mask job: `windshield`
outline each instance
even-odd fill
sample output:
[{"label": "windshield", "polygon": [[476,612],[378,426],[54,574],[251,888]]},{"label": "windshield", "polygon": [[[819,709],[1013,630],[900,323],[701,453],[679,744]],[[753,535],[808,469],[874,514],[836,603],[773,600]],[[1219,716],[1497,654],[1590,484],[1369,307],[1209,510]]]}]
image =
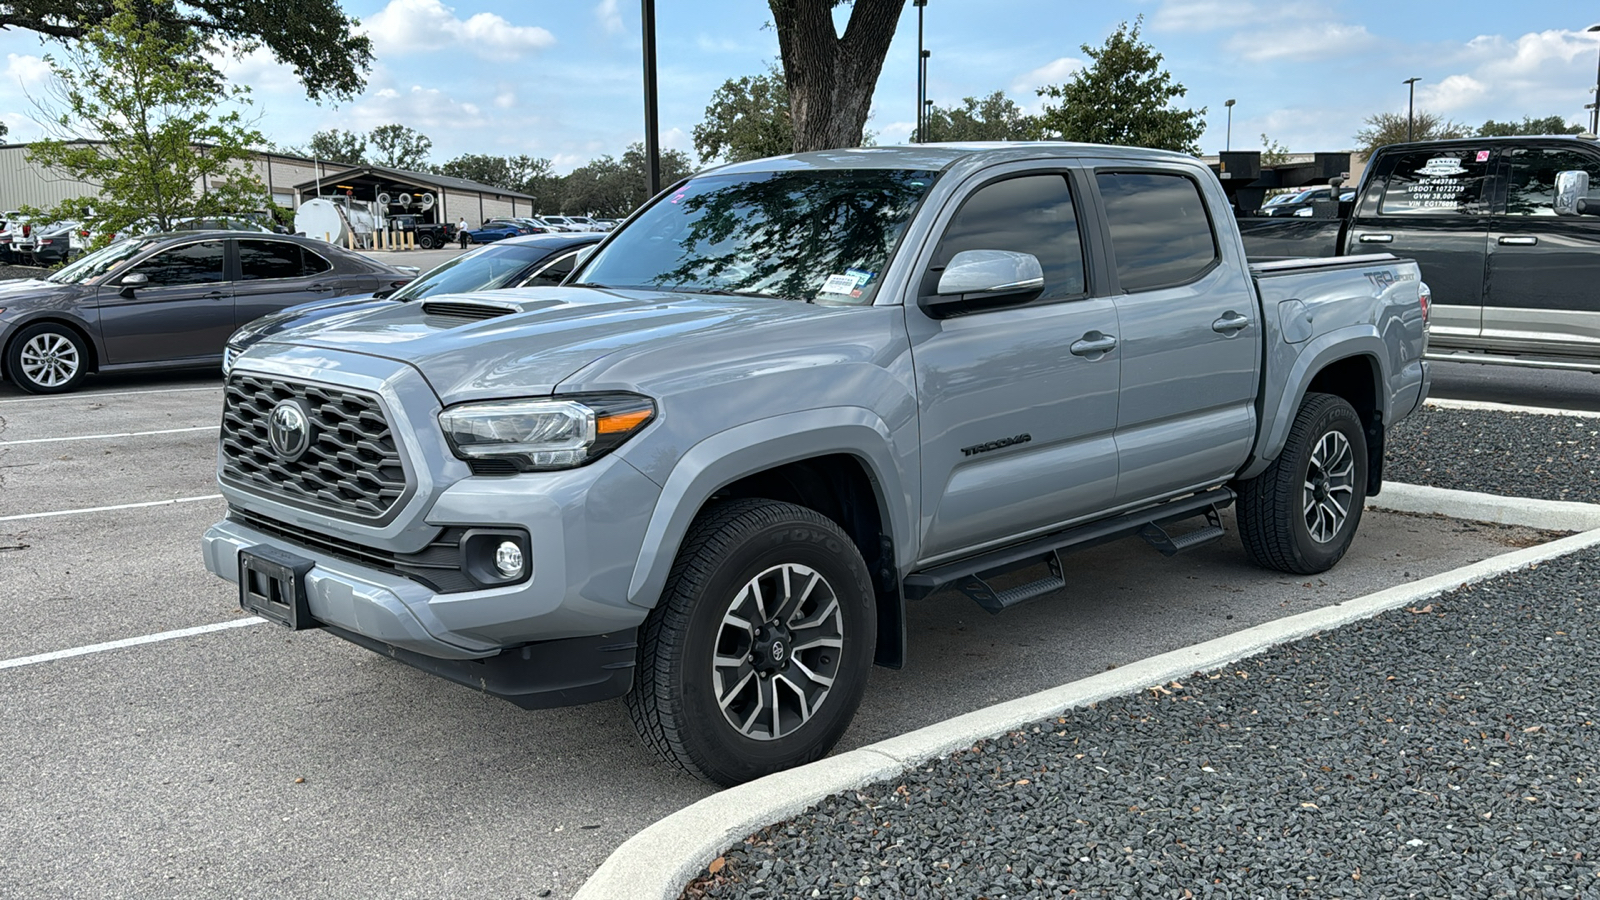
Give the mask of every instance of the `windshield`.
[{"label": "windshield", "polygon": [[929,171],[882,169],[828,169],[703,176],[691,181],[635,218],[581,273],[582,283],[614,287],[739,294],[863,305],[871,303],[888,260],[911,215],[937,174]]},{"label": "windshield", "polygon": [[390,299],[405,301],[421,299],[435,294],[481,290],[494,290],[515,285],[530,268],[547,257],[553,251],[542,246],[493,244],[456,257],[426,273],[392,295]]},{"label": "windshield", "polygon": [[158,239],[145,239],[133,238],[117,242],[83,257],[45,279],[57,284],[73,284],[82,283],[101,276],[120,263],[156,244]]}]

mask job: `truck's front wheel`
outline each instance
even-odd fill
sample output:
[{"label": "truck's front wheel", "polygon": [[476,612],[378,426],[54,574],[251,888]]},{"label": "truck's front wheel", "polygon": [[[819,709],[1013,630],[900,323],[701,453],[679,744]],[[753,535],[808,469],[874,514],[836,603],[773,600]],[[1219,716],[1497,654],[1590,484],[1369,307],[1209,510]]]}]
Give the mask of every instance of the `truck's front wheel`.
[{"label": "truck's front wheel", "polygon": [[426,250],[430,250],[436,248],[436,242],[432,233],[425,232],[418,238],[417,243],[420,248]]},{"label": "truck's front wheel", "polygon": [[711,506],[693,523],[661,598],[641,633],[639,671],[626,703],[641,737],[659,756],[706,780],[730,786],[818,759],[831,749],[848,725],[862,697],[875,643],[876,618],[867,567],[853,542],[835,523],[810,509],[768,500],[739,500]]},{"label": "truck's front wheel", "polygon": [[1312,574],[1328,570],[1343,557],[1357,531],[1364,503],[1368,469],[1365,434],[1358,414],[1348,402],[1332,394],[1308,393],[1297,414],[1282,452],[1263,473],[1242,483],[1238,513],[1239,528],[1245,549],[1253,561],[1263,567],[1300,574]]}]

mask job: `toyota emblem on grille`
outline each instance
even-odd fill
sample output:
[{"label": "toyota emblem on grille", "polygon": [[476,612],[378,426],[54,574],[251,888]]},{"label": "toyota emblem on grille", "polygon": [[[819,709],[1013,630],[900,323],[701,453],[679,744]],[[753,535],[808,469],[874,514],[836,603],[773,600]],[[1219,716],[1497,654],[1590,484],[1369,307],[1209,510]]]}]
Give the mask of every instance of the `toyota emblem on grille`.
[{"label": "toyota emblem on grille", "polygon": [[277,404],[270,413],[268,425],[268,436],[271,447],[281,460],[290,464],[300,459],[309,448],[312,438],[311,421],[304,403],[296,399],[286,399]]}]

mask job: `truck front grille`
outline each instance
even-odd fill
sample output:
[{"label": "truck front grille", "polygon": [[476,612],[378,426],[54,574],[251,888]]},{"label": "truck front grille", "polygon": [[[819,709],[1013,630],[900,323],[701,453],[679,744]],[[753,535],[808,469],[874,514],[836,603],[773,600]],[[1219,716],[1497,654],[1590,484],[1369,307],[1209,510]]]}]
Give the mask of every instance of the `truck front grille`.
[{"label": "truck front grille", "polygon": [[[226,385],[221,432],[224,480],[296,505],[308,506],[358,518],[379,519],[388,514],[406,493],[407,482],[396,441],[376,396],[323,385],[235,374]],[[311,443],[298,458],[287,460],[273,448],[269,435],[272,411],[285,400],[299,400],[310,415]]]}]

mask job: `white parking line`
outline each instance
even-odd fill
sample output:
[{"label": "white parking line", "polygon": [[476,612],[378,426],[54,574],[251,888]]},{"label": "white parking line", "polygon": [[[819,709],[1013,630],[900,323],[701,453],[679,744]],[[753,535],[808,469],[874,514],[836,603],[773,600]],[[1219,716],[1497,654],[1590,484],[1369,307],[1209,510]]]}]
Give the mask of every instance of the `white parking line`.
[{"label": "white parking line", "polygon": [[173,429],[133,432],[28,439],[9,441],[0,441],[0,447],[45,443],[150,436],[212,430],[217,430],[219,425],[208,425]]},{"label": "white parking line", "polygon": [[14,668],[140,645],[159,642],[235,628],[264,624],[266,620],[253,616],[247,618],[192,627],[29,656],[0,661],[0,670]]},{"label": "white parking line", "polygon": [[0,404],[8,404],[53,401],[58,402],[116,396],[206,391],[221,390],[222,384],[209,387],[118,391],[80,393],[67,397],[57,395],[19,398],[0,400]]},{"label": "white parking line", "polygon": [[7,516],[0,516],[0,522],[6,522],[51,517],[150,507],[222,499],[222,494],[207,495],[97,507],[31,513]]},{"label": "white parking line", "polygon": [[1567,409],[1516,405],[1485,401],[1456,400],[1439,398],[1430,398],[1425,405],[1442,409],[1461,410],[1476,410],[1545,415],[1554,415],[1583,418],[1600,418],[1600,412],[1587,410]]}]

